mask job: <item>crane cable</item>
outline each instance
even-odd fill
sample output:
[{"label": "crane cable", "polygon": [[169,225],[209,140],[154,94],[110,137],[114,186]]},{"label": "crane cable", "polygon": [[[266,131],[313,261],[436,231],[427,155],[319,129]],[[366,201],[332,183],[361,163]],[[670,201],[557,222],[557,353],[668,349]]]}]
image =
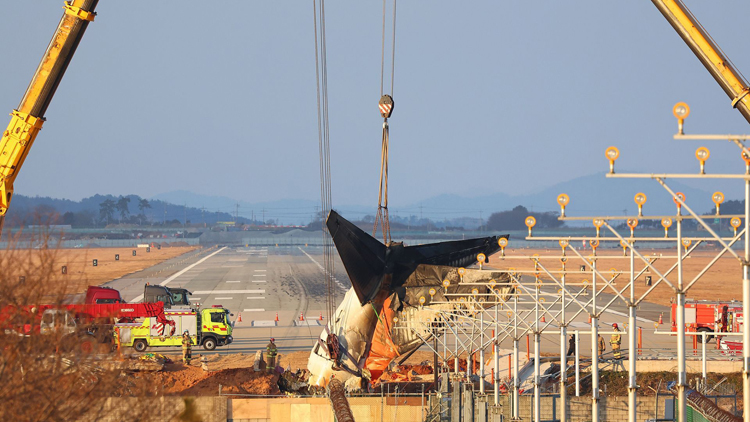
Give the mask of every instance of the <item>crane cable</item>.
[{"label": "crane cable", "polygon": [[373,228],[373,236],[376,236],[378,227],[380,225],[385,245],[392,241],[391,237],[388,209],[388,164],[389,130],[388,119],[392,113],[394,105],[393,97],[395,74],[396,21],[397,0],[393,0],[392,29],[391,62],[391,85],[390,94],[384,94],[385,60],[386,22],[386,0],[383,0],[383,18],[381,52],[381,82],[380,87],[381,97],[379,103],[379,107],[381,115],[384,119],[382,136],[381,157],[381,165],[379,183],[379,192],[378,207]]},{"label": "crane cable", "polygon": [[[316,78],[317,98],[318,139],[319,147],[322,226],[324,271],[326,291],[326,316],[328,321],[332,321],[336,306],[335,295],[333,247],[332,240],[328,231],[326,223],[327,218],[332,208],[329,131],[328,109],[327,72],[325,22],[325,11],[324,0],[313,0]],[[320,37],[318,37],[318,27],[320,27]]]}]

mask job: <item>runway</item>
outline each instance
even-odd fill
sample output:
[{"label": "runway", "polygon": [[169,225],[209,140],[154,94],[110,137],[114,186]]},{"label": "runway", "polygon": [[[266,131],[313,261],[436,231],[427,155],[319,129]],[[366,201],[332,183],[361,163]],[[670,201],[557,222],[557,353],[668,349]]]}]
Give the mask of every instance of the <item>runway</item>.
[{"label": "runway", "polygon": [[[233,344],[206,353],[252,353],[265,347],[271,337],[275,337],[279,351],[283,353],[310,349],[326,323],[325,316],[321,320],[325,307],[325,286],[322,265],[322,248],[318,247],[222,247],[197,257],[190,262],[186,262],[171,275],[163,277],[156,277],[153,270],[135,273],[105,284],[119,290],[126,301],[135,302],[142,300],[143,286],[147,283],[186,288],[193,293],[192,302],[203,307],[221,305],[232,312],[235,323]],[[336,304],[340,301],[350,285],[342,265],[338,262],[336,268],[337,291]],[[159,348],[173,353],[178,348]],[[161,266],[169,266],[170,262],[164,262]]]}]

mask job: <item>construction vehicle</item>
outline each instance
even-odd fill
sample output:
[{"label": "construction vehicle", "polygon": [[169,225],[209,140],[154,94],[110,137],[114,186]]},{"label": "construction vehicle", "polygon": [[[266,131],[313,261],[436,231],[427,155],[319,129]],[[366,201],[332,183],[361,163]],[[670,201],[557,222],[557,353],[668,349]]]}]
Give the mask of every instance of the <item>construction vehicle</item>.
[{"label": "construction vehicle", "polygon": [[64,13],[50,42],[17,109],[12,111],[10,123],[0,139],[0,232],[3,226],[5,217],[12,198],[15,180],[45,120],[44,115],[89,23],[94,20],[96,6],[99,0],[71,0],[64,3]]},{"label": "construction vehicle", "polygon": [[[687,331],[712,333],[717,332],[736,332],[738,329],[738,322],[737,315],[742,313],[742,303],[734,301],[712,301],[687,299],[685,303],[685,323]],[[676,317],[677,305],[672,303],[671,312],[671,332],[677,332]],[[707,342],[713,339],[715,335],[706,335]],[[699,336],[697,341],[702,341],[703,336]]]},{"label": "construction vehicle", "polygon": [[[83,352],[92,352],[94,343],[108,343],[114,345],[113,327],[118,323],[132,323],[140,318],[153,319],[166,326],[171,327],[166,331],[173,336],[176,330],[174,321],[166,319],[163,303],[151,303],[129,304],[124,303],[59,305],[35,305],[24,307],[20,309],[8,307],[2,313],[7,319],[7,323],[3,323],[6,329],[6,333],[11,330],[18,334],[27,336],[37,332],[44,335],[55,334],[61,334],[71,348],[77,344]],[[13,327],[15,316],[20,316],[24,324],[18,327]]]},{"label": "construction vehicle", "polygon": [[[196,310],[187,308],[181,309],[172,308],[165,311],[165,316],[174,326],[180,334],[187,331],[195,345],[201,345],[207,350],[213,350],[218,346],[223,346],[232,343],[233,326],[229,319],[232,314],[220,305],[214,305],[213,307]],[[182,345],[182,336],[170,336],[165,333],[165,323],[155,318],[145,318],[141,324],[124,323],[116,325],[115,329],[119,337],[119,342],[121,346],[133,347],[137,352],[144,352],[149,347],[177,347]]]},{"label": "construction vehicle", "polygon": [[738,71],[711,37],[681,0],[652,0],[653,3],[705,67],[731,100],[732,107],[737,109],[750,124],[750,89],[742,74]]}]

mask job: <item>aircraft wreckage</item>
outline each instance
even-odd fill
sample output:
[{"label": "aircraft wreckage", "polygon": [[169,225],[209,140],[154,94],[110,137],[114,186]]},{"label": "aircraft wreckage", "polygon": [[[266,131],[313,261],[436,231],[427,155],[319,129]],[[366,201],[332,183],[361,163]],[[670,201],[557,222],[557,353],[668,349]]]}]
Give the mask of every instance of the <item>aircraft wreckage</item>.
[{"label": "aircraft wreckage", "polygon": [[[363,380],[375,382],[395,358],[409,354],[433,337],[429,325],[435,322],[435,310],[449,310],[456,307],[461,299],[472,295],[472,289],[478,289],[480,295],[488,293],[487,287],[473,284],[495,280],[497,292],[504,301],[514,292],[508,273],[465,269],[463,276],[459,275],[458,268],[476,263],[477,254],[483,253],[488,257],[499,250],[498,240],[508,235],[408,246],[400,242],[383,244],[332,210],[326,224],[352,285],[311,351],[308,367],[311,373],[310,385],[326,386],[332,376],[349,385],[359,386]],[[446,289],[443,284],[444,280],[451,282]],[[424,305],[419,302],[421,297],[425,298]]]}]

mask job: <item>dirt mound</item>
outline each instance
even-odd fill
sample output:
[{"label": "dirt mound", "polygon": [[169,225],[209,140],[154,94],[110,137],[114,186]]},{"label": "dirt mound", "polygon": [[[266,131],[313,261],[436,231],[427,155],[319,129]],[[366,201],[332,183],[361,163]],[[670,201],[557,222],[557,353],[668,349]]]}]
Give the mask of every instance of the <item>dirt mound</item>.
[{"label": "dirt mound", "polygon": [[278,375],[259,372],[255,372],[251,369],[241,368],[234,368],[210,373],[205,377],[199,380],[189,388],[179,392],[180,395],[202,396],[218,394],[219,386],[222,386],[222,393],[262,395],[279,395],[280,393],[278,386]]}]

